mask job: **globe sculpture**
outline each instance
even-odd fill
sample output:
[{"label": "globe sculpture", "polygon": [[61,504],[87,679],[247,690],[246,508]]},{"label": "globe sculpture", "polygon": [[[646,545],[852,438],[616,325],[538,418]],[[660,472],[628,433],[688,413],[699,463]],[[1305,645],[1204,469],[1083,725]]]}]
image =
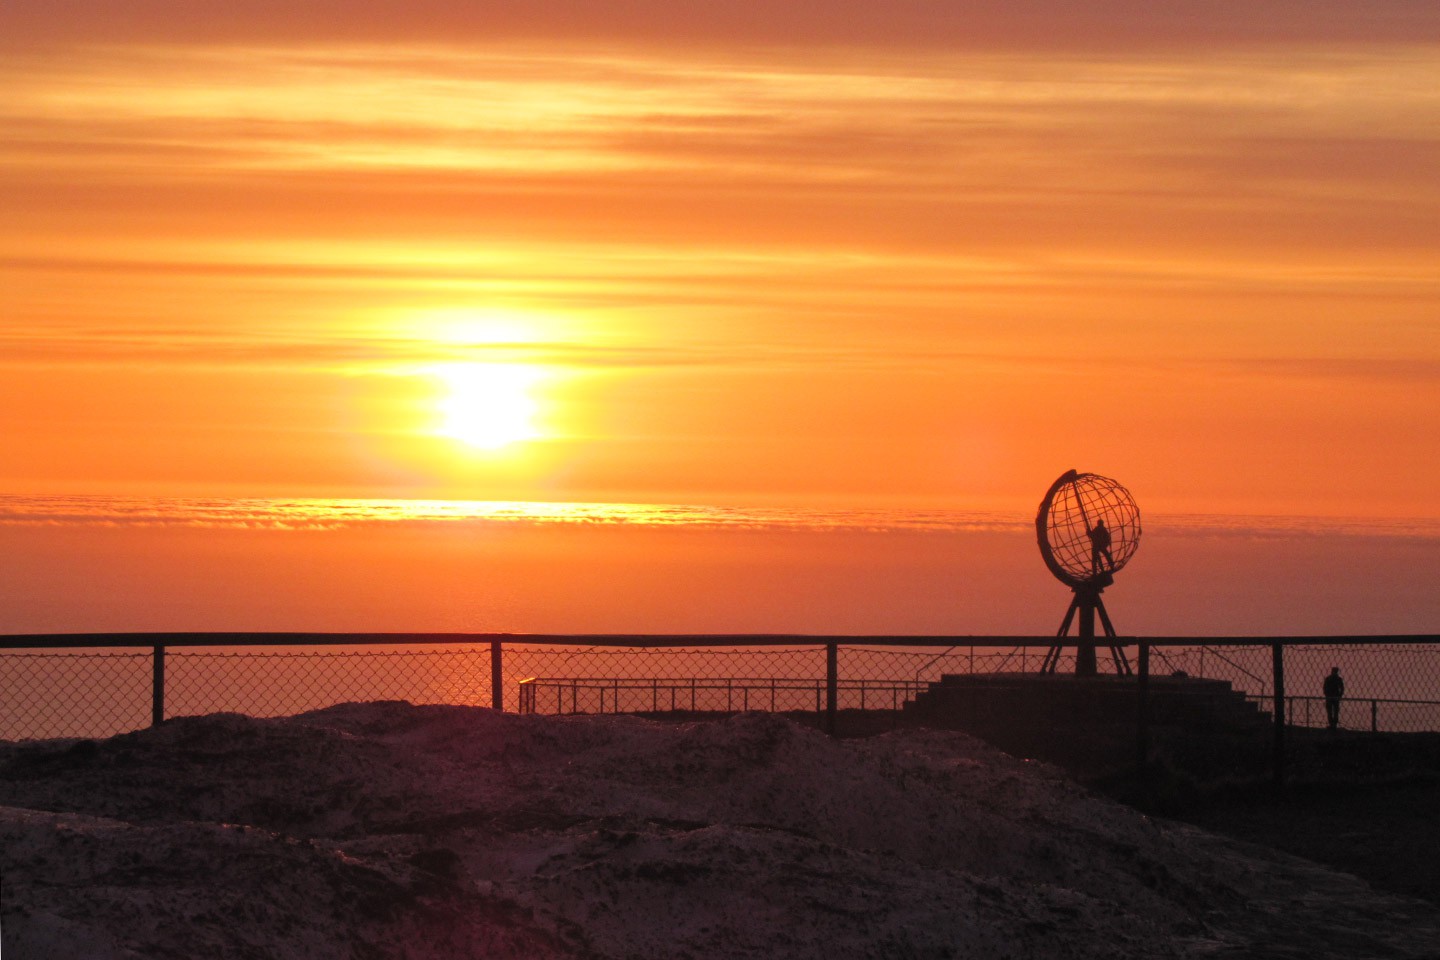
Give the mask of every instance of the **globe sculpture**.
[{"label": "globe sculpture", "polygon": [[[1100,595],[1136,552],[1141,532],[1139,510],[1130,492],[1113,479],[1072,470],[1059,477],[1047,491],[1036,517],[1037,540],[1045,563],[1055,577],[1072,589],[1073,597],[1057,636],[1066,637],[1078,615],[1076,675],[1093,676],[1096,672],[1095,620],[1098,614],[1105,636],[1113,638],[1116,634]],[[1130,666],[1119,645],[1109,645],[1117,673],[1130,674]],[[1042,664],[1042,672],[1054,672],[1065,643],[1053,646]]]}]

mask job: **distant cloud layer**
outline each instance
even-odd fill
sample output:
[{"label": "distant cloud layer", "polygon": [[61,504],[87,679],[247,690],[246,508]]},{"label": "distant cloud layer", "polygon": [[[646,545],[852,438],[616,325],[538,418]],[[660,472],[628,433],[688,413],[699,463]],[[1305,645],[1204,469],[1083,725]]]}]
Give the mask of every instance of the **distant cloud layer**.
[{"label": "distant cloud layer", "polygon": [[[278,531],[316,531],[365,526],[402,524],[420,527],[461,524],[477,528],[497,524],[548,526],[679,528],[783,533],[849,532],[962,534],[1001,531],[1025,541],[1033,537],[1034,520],[1023,514],[955,510],[759,508],[687,504],[315,499],[0,497],[0,525],[24,526],[207,527]],[[1428,519],[1377,520],[1368,518],[1187,515],[1164,515],[1144,521],[1155,536],[1174,537],[1297,539],[1358,537],[1415,540],[1440,540],[1440,521]]]},{"label": "distant cloud layer", "polygon": [[1408,41],[1435,29],[1437,16],[1433,5],[1413,0],[1382,0],[1364,5],[1363,14],[1343,0],[1275,0],[1219,6],[1193,1],[1165,4],[1118,0],[1076,3],[1066,0],[1021,4],[994,2],[948,4],[922,0],[895,0],[884,4],[855,0],[838,0],[823,4],[781,4],[752,0],[718,4],[695,0],[641,0],[619,3],[572,0],[533,3],[420,0],[398,5],[372,0],[321,0],[300,4],[278,0],[257,0],[241,5],[212,7],[175,0],[132,0],[121,5],[98,0],[9,0],[1,20],[19,42],[79,38],[95,38],[295,42],[313,39],[430,40],[464,43],[517,38],[709,45],[761,44],[966,49],[1115,49],[1295,41],[1347,43]]}]

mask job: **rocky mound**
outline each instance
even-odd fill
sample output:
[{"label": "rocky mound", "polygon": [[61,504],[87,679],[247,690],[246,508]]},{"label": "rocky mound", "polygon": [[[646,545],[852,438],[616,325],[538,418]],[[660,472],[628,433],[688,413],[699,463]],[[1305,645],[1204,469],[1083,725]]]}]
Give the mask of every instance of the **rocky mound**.
[{"label": "rocky mound", "polygon": [[961,733],[907,730],[865,740],[837,741],[774,716],[752,714],[706,723],[664,724],[626,717],[505,716],[482,709],[379,702],[266,721],[226,714],[184,719],[109,740],[0,743],[0,874],[3,878],[3,946],[12,958],[489,958],[1210,957],[1433,957],[1440,938],[1440,912],[1428,904],[1378,894],[1354,877],[1177,824],[1155,821],[1086,792],[1046,766],[1009,757]]}]

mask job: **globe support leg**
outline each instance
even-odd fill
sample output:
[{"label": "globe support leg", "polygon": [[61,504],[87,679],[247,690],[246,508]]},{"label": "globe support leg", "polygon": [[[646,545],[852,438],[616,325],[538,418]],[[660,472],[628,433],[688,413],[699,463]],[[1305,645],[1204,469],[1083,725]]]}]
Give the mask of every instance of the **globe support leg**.
[{"label": "globe support leg", "polygon": [[[1058,664],[1058,660],[1064,645],[1056,644],[1048,650],[1039,670],[1042,674],[1055,673]],[[1078,596],[1073,597],[1057,634],[1058,637],[1064,637],[1068,635],[1072,623],[1079,603]]]},{"label": "globe support leg", "polygon": [[1099,600],[1098,593],[1090,595],[1076,595],[1079,608],[1076,667],[1075,672],[1076,676],[1095,676],[1097,672],[1097,663],[1095,638],[1095,614]]},{"label": "globe support leg", "polygon": [[[1129,676],[1133,675],[1133,670],[1121,646],[1117,644],[1110,644],[1110,650],[1117,675]],[[1113,639],[1117,636],[1103,603],[1097,595],[1096,602],[1096,608],[1103,625],[1105,636]]]},{"label": "globe support leg", "polygon": [[[1062,638],[1068,636],[1072,624],[1078,619],[1076,643],[1077,656],[1075,672],[1077,676],[1094,676],[1098,673],[1097,650],[1095,624],[1097,613],[1106,638],[1114,638],[1116,633],[1100,596],[1102,589],[1092,587],[1077,588],[1057,635]],[[1133,670],[1119,645],[1109,644],[1117,675],[1130,675]],[[1050,649],[1042,663],[1040,673],[1054,673],[1065,644],[1058,643]]]}]

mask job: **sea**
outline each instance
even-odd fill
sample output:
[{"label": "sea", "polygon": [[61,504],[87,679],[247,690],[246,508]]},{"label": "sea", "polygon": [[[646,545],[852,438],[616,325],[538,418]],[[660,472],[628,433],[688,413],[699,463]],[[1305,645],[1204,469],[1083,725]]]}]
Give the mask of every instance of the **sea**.
[{"label": "sea", "polygon": [[[0,497],[0,634],[182,631],[617,634],[716,634],[1052,636],[1060,626],[1071,596],[1041,562],[1032,513],[883,507],[832,508],[689,504],[290,498],[286,499],[65,497]],[[1138,550],[1103,597],[1119,635],[1178,637],[1440,635],[1440,519],[1146,514]],[[488,662],[436,650],[420,658],[370,648],[341,652],[298,651],[174,651],[172,660],[169,712],[291,712],[341,698],[395,698],[489,703]],[[132,650],[0,654],[0,736],[71,735],[142,725],[149,716],[147,652]],[[813,676],[824,667],[815,649],[752,651],[745,658],[633,656],[598,660],[579,645],[564,657],[506,660],[507,699],[527,675],[661,678]],[[1440,700],[1440,655],[1410,649],[1343,663],[1356,696]],[[856,659],[841,672],[859,679],[915,678],[935,650],[905,660]],[[1324,649],[1307,658],[1290,691],[1316,693],[1333,656]],[[975,656],[961,646],[946,657]]]}]

